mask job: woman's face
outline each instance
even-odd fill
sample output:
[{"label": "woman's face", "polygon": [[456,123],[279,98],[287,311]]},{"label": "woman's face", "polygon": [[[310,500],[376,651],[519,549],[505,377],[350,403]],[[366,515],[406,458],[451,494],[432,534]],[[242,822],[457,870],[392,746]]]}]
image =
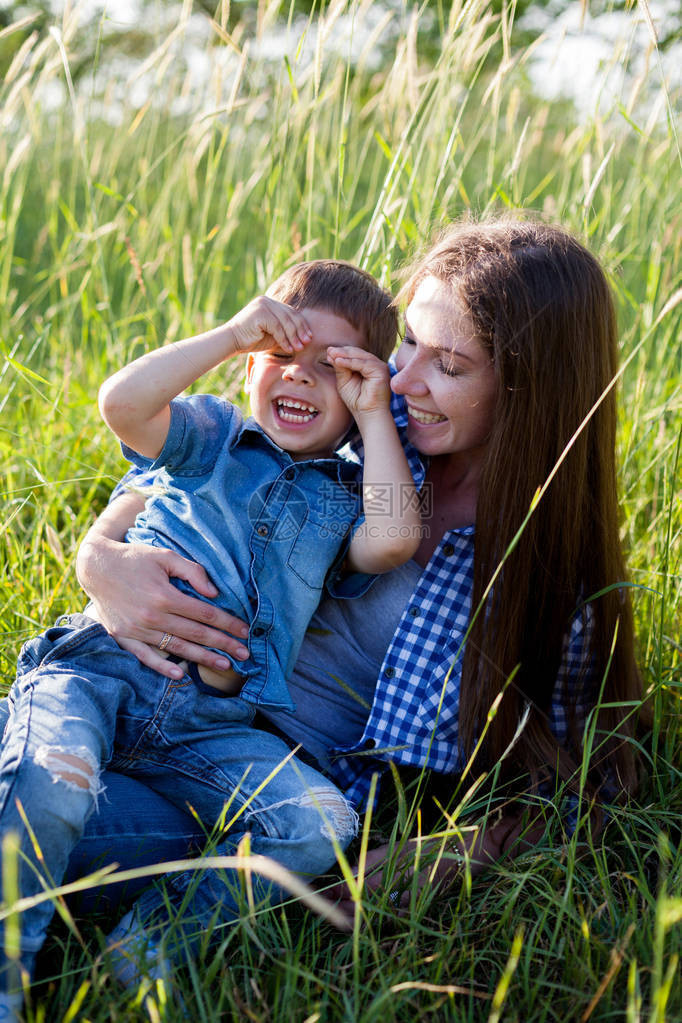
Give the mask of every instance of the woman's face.
[{"label": "woman's face", "polygon": [[420,452],[429,456],[462,455],[471,468],[480,467],[492,425],[496,390],[494,367],[490,356],[476,337],[469,317],[444,283],[430,275],[420,283],[405,313],[405,336],[396,356],[398,371],[390,382],[394,392],[405,396],[408,410],[408,438]]}]

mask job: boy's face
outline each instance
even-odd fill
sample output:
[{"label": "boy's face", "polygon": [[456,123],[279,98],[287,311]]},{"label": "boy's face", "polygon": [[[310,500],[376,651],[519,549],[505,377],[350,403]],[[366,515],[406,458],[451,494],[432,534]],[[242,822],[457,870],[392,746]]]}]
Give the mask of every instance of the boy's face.
[{"label": "boy's face", "polygon": [[349,428],[352,418],[337,391],[335,372],[327,357],[327,348],[331,346],[355,346],[365,348],[365,336],[343,318],[323,309],[302,309],[312,333],[312,340],[302,349],[292,354],[287,354],[276,348],[265,352],[248,354],[245,391],[249,394],[252,414],[265,433],[296,460],[331,455]]}]

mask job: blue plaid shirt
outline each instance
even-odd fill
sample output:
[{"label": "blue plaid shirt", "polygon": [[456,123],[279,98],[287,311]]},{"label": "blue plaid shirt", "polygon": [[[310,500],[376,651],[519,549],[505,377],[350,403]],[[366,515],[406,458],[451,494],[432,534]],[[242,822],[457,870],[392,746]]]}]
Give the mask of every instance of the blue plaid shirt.
[{"label": "blue plaid shirt", "polygon": [[[458,744],[458,712],[464,639],[470,619],[474,548],[474,525],[445,532],[403,613],[380,670],[370,714],[360,743],[338,752],[331,769],[333,779],[355,805],[365,805],[373,774],[386,770],[389,759],[401,765],[424,766],[440,772],[456,772],[465,767]],[[566,637],[563,660],[553,691],[549,722],[553,735],[562,746],[568,742],[568,710],[569,706],[580,731],[592,706],[595,682],[589,662],[590,614],[577,611]],[[426,468],[419,454],[406,438],[407,414],[403,397],[392,395],[392,410],[417,487],[423,487]],[[362,445],[356,438],[343,451],[344,456],[362,461]],[[133,469],[114,492],[127,483],[138,485],[151,482],[142,474]]]}]

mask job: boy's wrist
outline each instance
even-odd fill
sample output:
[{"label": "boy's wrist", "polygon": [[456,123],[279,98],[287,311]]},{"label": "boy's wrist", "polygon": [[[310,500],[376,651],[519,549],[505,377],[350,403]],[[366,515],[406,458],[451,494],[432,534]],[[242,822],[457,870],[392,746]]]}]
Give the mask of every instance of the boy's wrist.
[{"label": "boy's wrist", "polygon": [[177,343],[185,349],[186,356],[196,351],[198,359],[202,364],[195,378],[199,378],[231,357],[242,354],[237,343],[237,333],[228,321],[217,326],[206,332]]},{"label": "boy's wrist", "polygon": [[237,337],[237,332],[231,324],[230,320],[215,329],[221,352],[222,362],[236,355],[245,354],[239,347]]},{"label": "boy's wrist", "polygon": [[388,424],[395,431],[395,425],[393,417],[390,410],[390,405],[373,409],[355,412],[354,416],[356,424],[364,440],[366,432],[380,428],[384,430]]}]

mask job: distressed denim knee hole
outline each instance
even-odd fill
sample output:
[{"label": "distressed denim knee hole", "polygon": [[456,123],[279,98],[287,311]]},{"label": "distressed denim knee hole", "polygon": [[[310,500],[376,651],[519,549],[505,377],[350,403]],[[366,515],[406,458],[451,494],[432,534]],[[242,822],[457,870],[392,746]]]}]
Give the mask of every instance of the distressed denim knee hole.
[{"label": "distressed denim knee hole", "polygon": [[37,765],[46,769],[55,784],[63,783],[71,790],[89,791],[96,803],[104,788],[100,780],[100,765],[90,750],[85,747],[78,747],[74,750],[43,745],[36,750],[34,760]]},{"label": "distressed denim knee hole", "polygon": [[327,787],[311,789],[307,792],[288,798],[258,809],[252,809],[245,815],[247,819],[288,806],[315,810],[319,818],[319,834],[330,840],[336,840],[344,847],[357,835],[359,827],[359,816],[345,797],[336,789]]},{"label": "distressed denim knee hole", "polygon": [[331,789],[312,790],[311,796],[315,804],[319,806],[326,820],[322,822],[321,833],[331,838],[330,831],[330,825],[334,836],[344,848],[358,834],[359,824],[359,816],[347,799],[335,790]]}]

